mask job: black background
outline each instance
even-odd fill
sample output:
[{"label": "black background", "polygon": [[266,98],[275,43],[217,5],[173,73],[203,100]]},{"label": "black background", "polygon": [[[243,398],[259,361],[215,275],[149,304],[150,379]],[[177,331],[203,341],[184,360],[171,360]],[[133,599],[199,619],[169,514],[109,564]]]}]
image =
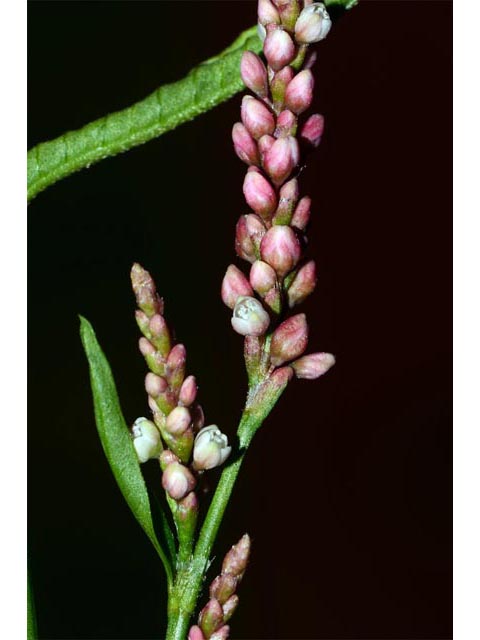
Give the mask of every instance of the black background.
[{"label": "black background", "polygon": [[[363,1],[337,24],[319,50],[315,106],[327,117],[325,139],[303,174],[302,189],[315,200],[309,252],[318,262],[319,286],[305,307],[311,326],[311,350],[329,350],[338,356],[335,368],[318,382],[294,381],[259,434],[248,456],[216,546],[217,560],[246,530],[254,537],[253,560],[240,590],[241,605],[232,622],[234,638],[450,638],[451,631],[451,7],[449,1]],[[94,426],[86,363],[79,342],[77,312],[90,319],[113,367],[127,421],[148,413],[143,387],[144,364],[136,350],[137,334],[128,277],[131,261],[140,260],[154,275],[166,303],[167,317],[188,349],[189,372],[196,373],[207,418],[233,436],[245,393],[240,337],[234,334],[218,292],[226,266],[234,260],[233,242],[235,219],[246,211],[241,192],[244,168],[231,150],[230,128],[238,116],[240,96],[153,142],[68,178],[39,195],[29,208],[29,554],[41,638],[162,638],[165,615],[164,577],[155,553],[123,502],[104,457]],[[141,99],[161,84],[181,77],[195,64],[221,50],[254,21],[255,2],[31,2],[29,6],[29,146]],[[160,481],[152,462],[145,469],[153,483]]]}]

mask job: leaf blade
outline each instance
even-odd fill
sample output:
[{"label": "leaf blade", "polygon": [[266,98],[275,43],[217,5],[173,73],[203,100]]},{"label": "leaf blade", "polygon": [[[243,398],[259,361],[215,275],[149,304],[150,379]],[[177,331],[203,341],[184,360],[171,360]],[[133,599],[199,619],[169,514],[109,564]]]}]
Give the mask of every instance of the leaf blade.
[{"label": "leaf blade", "polygon": [[159,542],[155,533],[148,493],[120,405],[113,376],[108,362],[96,338],[92,325],[84,318],[80,316],[80,331],[82,343],[89,363],[90,377],[95,413],[95,419],[102,446],[116,481],[130,509],[157,551],[164,565],[169,586],[173,580],[172,569],[166,555]]}]

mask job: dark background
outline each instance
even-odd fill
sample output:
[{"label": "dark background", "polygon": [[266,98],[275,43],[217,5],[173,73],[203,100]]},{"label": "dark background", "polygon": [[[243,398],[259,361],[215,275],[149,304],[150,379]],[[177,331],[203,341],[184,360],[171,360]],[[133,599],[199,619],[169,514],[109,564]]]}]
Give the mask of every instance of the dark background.
[{"label": "dark background", "polygon": [[[451,6],[448,1],[363,1],[334,27],[318,50],[316,106],[327,117],[324,141],[303,174],[303,192],[313,195],[315,215],[310,230],[310,253],[319,263],[319,286],[305,307],[311,326],[311,350],[329,350],[338,356],[335,368],[319,382],[294,381],[253,443],[216,546],[217,560],[247,530],[254,539],[252,562],[240,590],[241,605],[233,621],[233,638],[447,638],[451,637]],[[188,348],[189,372],[196,373],[207,418],[233,436],[245,393],[240,337],[233,333],[218,291],[226,267],[232,260],[235,219],[246,211],[241,192],[244,168],[230,148],[230,128],[238,116],[240,96],[229,102],[153,142],[72,176],[39,195],[29,208],[29,556],[41,639],[160,638],[165,624],[163,573],[154,551],[126,507],[111,475],[95,430],[86,365],[78,335],[78,312],[90,319],[113,367],[127,421],[148,413],[142,382],[146,367],[136,349],[137,337],[128,275],[131,262],[138,259],[154,274],[166,303],[168,318]],[[181,77],[195,64],[221,50],[254,21],[255,2],[31,2],[29,6],[29,146],[141,99],[161,84]],[[160,480],[152,462],[145,471],[155,484]]]}]

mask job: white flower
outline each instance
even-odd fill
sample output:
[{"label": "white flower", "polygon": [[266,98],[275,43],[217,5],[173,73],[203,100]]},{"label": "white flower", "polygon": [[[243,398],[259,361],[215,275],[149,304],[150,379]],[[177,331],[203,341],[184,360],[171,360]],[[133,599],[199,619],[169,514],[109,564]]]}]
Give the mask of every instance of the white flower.
[{"label": "white flower", "polygon": [[228,444],[228,439],[226,435],[222,433],[216,425],[210,425],[200,430],[195,439],[193,456],[195,465],[198,470],[205,469],[211,469],[224,463],[231,452],[231,448]]},{"label": "white flower", "polygon": [[231,322],[235,331],[241,335],[259,336],[265,334],[270,322],[270,318],[267,312],[259,301],[255,298],[248,296],[239,296],[235,305]]},{"label": "white flower", "polygon": [[143,417],[139,417],[132,426],[131,432],[133,443],[139,462],[143,463],[150,459],[158,457],[162,449],[160,434],[155,424],[151,421]]},{"label": "white flower", "polygon": [[298,42],[305,44],[309,44],[318,42],[326,37],[330,30],[332,23],[324,4],[319,1],[305,7],[300,14],[295,26],[295,37]]}]

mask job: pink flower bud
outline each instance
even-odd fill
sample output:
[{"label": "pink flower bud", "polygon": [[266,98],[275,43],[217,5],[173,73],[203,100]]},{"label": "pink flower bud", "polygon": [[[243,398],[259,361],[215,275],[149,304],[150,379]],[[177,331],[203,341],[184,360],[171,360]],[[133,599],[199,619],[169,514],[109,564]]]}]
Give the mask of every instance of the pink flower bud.
[{"label": "pink flower bud", "polygon": [[253,296],[253,291],[245,275],[234,265],[230,265],[228,268],[223,280],[221,290],[221,296],[223,301],[229,308],[234,309],[237,300],[241,296]]},{"label": "pink flower bud", "polygon": [[265,294],[276,285],[277,281],[276,273],[272,267],[265,262],[261,261],[256,261],[252,266],[250,272],[250,282],[254,290],[258,292],[261,296]]},{"label": "pink flower bud", "polygon": [[275,74],[270,82],[271,96],[276,107],[281,108],[283,105],[286,88],[295,75],[295,73],[291,66],[286,66]]},{"label": "pink flower bud", "polygon": [[240,70],[243,81],[249,89],[260,97],[265,98],[268,94],[268,88],[267,71],[264,64],[258,55],[250,51],[245,51],[242,56]]},{"label": "pink flower bud", "polygon": [[131,434],[133,439],[133,443],[139,462],[143,463],[150,459],[158,457],[162,450],[162,447],[159,430],[153,422],[142,417],[136,420],[132,427]]},{"label": "pink flower bud", "polygon": [[171,343],[169,329],[163,316],[159,314],[155,314],[150,318],[149,328],[151,336],[150,340],[157,350],[165,357],[167,356],[170,350]]},{"label": "pink flower bud", "polygon": [[299,195],[298,181],[295,177],[284,184],[281,188],[279,194],[279,203],[273,219],[273,225],[287,225],[291,222],[293,210],[297,202]]},{"label": "pink flower bud", "polygon": [[259,163],[259,155],[257,145],[255,141],[242,123],[237,123],[233,126],[232,133],[232,139],[234,144],[234,148],[237,155],[243,162],[250,165]]},{"label": "pink flower bud", "polygon": [[331,27],[331,19],[323,3],[319,2],[316,2],[304,8],[300,14],[295,25],[295,37],[297,41],[303,44],[309,44],[318,42],[327,36]]},{"label": "pink flower bud", "polygon": [[299,114],[306,110],[311,104],[313,97],[314,78],[312,73],[309,69],[304,69],[298,73],[288,85],[285,92],[285,103],[286,107],[295,113]]},{"label": "pink flower bud", "polygon": [[149,334],[149,318],[144,312],[140,310],[136,310],[135,313],[135,318],[138,326],[141,332],[145,334],[145,333]]},{"label": "pink flower bud", "polygon": [[241,335],[246,336],[259,336],[265,333],[270,323],[270,318],[267,312],[256,298],[250,297],[239,297],[236,303],[231,321],[232,326],[235,331]]},{"label": "pink flower bud", "polygon": [[177,436],[185,432],[189,427],[191,423],[191,416],[189,410],[184,407],[176,406],[171,412],[166,419],[165,430],[172,435]]},{"label": "pink flower bud", "polygon": [[244,534],[237,544],[232,546],[232,547],[226,555],[222,565],[222,573],[227,573],[240,579],[245,571],[249,559],[251,547],[251,540],[248,534]]},{"label": "pink flower bud", "polygon": [[288,30],[293,31],[297,19],[299,15],[300,9],[300,4],[299,0],[274,0],[276,6],[277,6],[280,16],[282,25],[284,25]]},{"label": "pink flower bud", "polygon": [[226,622],[232,617],[239,603],[239,599],[238,595],[234,594],[222,605],[223,613],[223,621]]},{"label": "pink flower bud", "polygon": [[132,287],[135,294],[138,307],[149,317],[155,314],[163,314],[163,300],[158,296],[154,282],[149,272],[144,269],[140,264],[134,263],[131,270],[131,277]]},{"label": "pink flower bud", "polygon": [[264,103],[248,95],[243,97],[241,108],[241,114],[242,122],[253,137],[257,139],[266,134],[272,134],[275,128],[275,122],[274,117],[267,107]]},{"label": "pink flower bud", "polygon": [[184,406],[188,407],[192,405],[196,398],[197,392],[197,388],[196,379],[193,375],[189,375],[184,381],[180,389],[179,396],[179,403]]},{"label": "pink flower bud", "polygon": [[264,162],[265,169],[276,185],[282,184],[290,174],[298,162],[299,158],[299,150],[297,140],[292,136],[277,139],[270,149],[265,155]]},{"label": "pink flower bud", "polygon": [[291,225],[302,231],[306,229],[310,218],[311,206],[311,198],[308,196],[304,196],[299,202],[296,208],[293,216],[291,221]]},{"label": "pink flower bud", "polygon": [[148,339],[142,336],[139,340],[139,349],[142,354],[147,362],[149,368],[155,373],[161,376],[163,376],[165,372],[165,360],[159,351],[158,352]]},{"label": "pink flower bud", "polygon": [[258,144],[258,149],[263,162],[263,160],[266,154],[275,142],[275,137],[268,135],[264,135],[259,139]]},{"label": "pink flower bud", "polygon": [[228,625],[224,625],[216,631],[210,636],[210,640],[227,640],[229,637],[230,632],[230,628]]},{"label": "pink flower bud", "polygon": [[289,226],[283,225],[276,225],[269,229],[269,230],[262,240],[260,249],[262,259],[274,268],[277,273],[280,277],[284,276],[295,267],[299,260],[301,255],[301,249],[300,244],[293,230]]},{"label": "pink flower bud", "polygon": [[202,610],[199,615],[199,624],[203,632],[207,638],[210,638],[213,633],[223,625],[223,610],[219,602],[215,599],[210,599],[207,604]]},{"label": "pink flower bud", "polygon": [[302,302],[312,293],[316,285],[316,268],[315,263],[312,259],[302,267],[295,276],[287,291],[287,297],[290,308]]},{"label": "pink flower bud", "polygon": [[235,248],[238,256],[250,262],[254,262],[259,254],[259,248],[262,237],[266,233],[266,229],[263,223],[259,217],[253,214],[249,214],[240,217],[236,227]]},{"label": "pink flower bud", "polygon": [[297,124],[297,118],[292,112],[288,110],[284,110],[278,115],[277,119],[277,123],[275,132],[275,136],[278,138],[295,135]]},{"label": "pink flower bud", "polygon": [[167,466],[162,475],[162,485],[165,490],[174,500],[180,500],[186,496],[195,486],[195,479],[191,472],[183,465],[177,462],[173,462]]},{"label": "pink flower bud", "polygon": [[166,365],[167,377],[171,387],[175,390],[179,388],[183,382],[185,373],[186,361],[186,347],[182,344],[176,344],[171,350],[168,356]]},{"label": "pink flower bud", "polygon": [[280,17],[278,12],[270,0],[259,0],[258,5],[258,20],[261,25],[265,26],[271,23],[280,24]]},{"label": "pink flower bud", "polygon": [[222,465],[231,453],[231,448],[228,444],[228,439],[226,435],[222,433],[216,425],[210,425],[202,429],[197,435],[195,439],[193,457],[196,470],[207,470]]},{"label": "pink flower bud", "polygon": [[300,132],[300,138],[315,148],[319,146],[324,129],[324,117],[319,114],[313,114],[308,119],[303,126]]},{"label": "pink flower bud", "polygon": [[167,449],[163,451],[159,457],[160,465],[163,472],[167,467],[167,466],[175,462],[179,462],[179,460],[177,456],[171,451]]},{"label": "pink flower bud", "polygon": [[280,28],[276,28],[268,31],[264,44],[264,53],[270,67],[275,71],[277,71],[288,65],[294,60],[296,53],[295,45],[289,34],[284,30]]},{"label": "pink flower bud", "polygon": [[300,356],[305,351],[308,341],[308,327],[305,314],[299,314],[285,320],[275,331],[272,337],[270,352],[271,364],[277,367]]},{"label": "pink flower bud", "polygon": [[267,307],[277,314],[281,312],[281,296],[280,291],[278,287],[272,287],[263,297],[263,301],[266,307]]},{"label": "pink flower bud", "polygon": [[167,389],[167,383],[164,378],[153,373],[149,372],[146,376],[145,381],[145,389],[148,394],[154,398],[156,398]]},{"label": "pink flower bud", "polygon": [[315,379],[326,373],[335,363],[335,358],[332,354],[326,353],[314,353],[302,357],[291,364],[297,378],[310,379]]},{"label": "pink flower bud", "polygon": [[193,625],[190,629],[188,633],[188,640],[206,640],[205,636],[203,634],[202,630],[197,625]]},{"label": "pink flower bud", "polygon": [[264,218],[268,218],[275,210],[277,205],[276,195],[274,189],[265,177],[259,173],[253,172],[248,172],[245,178],[243,186],[243,191],[247,202],[254,212]]},{"label": "pink flower bud", "polygon": [[222,605],[235,593],[238,581],[237,578],[228,573],[223,573],[216,577],[211,584],[209,592],[211,598],[217,599]]}]

